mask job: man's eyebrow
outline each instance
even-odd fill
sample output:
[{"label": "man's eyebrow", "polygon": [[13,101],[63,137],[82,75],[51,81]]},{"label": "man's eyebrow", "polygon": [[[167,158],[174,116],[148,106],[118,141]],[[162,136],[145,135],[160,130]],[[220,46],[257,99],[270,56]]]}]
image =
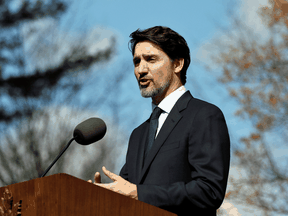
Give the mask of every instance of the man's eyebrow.
[{"label": "man's eyebrow", "polygon": [[[157,56],[157,54],[142,54],[143,57],[152,57]],[[135,59],[139,59],[140,57],[141,56],[136,56],[132,59],[134,60]]]},{"label": "man's eyebrow", "polygon": [[158,55],[155,54],[143,54],[144,57],[154,57]]},{"label": "man's eyebrow", "polygon": [[[155,54],[142,54],[144,58],[151,57],[156,57],[159,55]],[[139,59],[140,59],[140,56],[136,56],[133,58],[133,62],[134,62]]]}]

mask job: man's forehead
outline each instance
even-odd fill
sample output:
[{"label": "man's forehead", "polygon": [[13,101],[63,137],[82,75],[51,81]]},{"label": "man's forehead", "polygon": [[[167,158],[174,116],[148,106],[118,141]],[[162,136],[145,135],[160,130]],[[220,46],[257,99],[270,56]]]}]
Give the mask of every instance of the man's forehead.
[{"label": "man's forehead", "polygon": [[159,46],[152,42],[148,41],[141,41],[143,42],[138,42],[135,47],[134,57],[135,56],[136,56],[144,54],[157,54],[161,51],[159,47]]}]

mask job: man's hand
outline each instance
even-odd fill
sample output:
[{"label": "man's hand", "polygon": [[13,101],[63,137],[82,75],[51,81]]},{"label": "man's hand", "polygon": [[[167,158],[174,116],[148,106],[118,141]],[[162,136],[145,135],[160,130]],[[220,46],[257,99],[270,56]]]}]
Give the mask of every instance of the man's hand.
[{"label": "man's hand", "polygon": [[[131,183],[127,181],[121,177],[109,171],[103,166],[102,169],[105,175],[110,178],[113,182],[111,183],[105,184],[101,183],[101,177],[99,172],[96,172],[94,178],[95,181],[94,184],[101,187],[105,188],[123,195],[128,196],[137,200],[138,200],[137,187],[136,185]],[[92,183],[92,181],[90,179],[88,182]]]}]

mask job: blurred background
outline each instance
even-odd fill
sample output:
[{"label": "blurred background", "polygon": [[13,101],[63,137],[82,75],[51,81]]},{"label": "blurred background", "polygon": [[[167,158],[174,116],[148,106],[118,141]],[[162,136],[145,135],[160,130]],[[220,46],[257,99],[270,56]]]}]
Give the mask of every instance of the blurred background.
[{"label": "blurred background", "polygon": [[[103,164],[109,170],[118,174],[124,163],[129,137],[133,129],[149,118],[151,111],[151,100],[142,98],[133,72],[132,55],[128,48],[129,35],[138,28],[143,29],[159,25],[170,27],[185,38],[190,48],[192,61],[187,73],[187,81],[186,88],[190,90],[193,96],[217,105],[224,113],[230,133],[231,143],[231,163],[230,175],[226,197],[217,214],[222,215],[288,215],[288,148],[287,144],[288,82],[288,0],[208,0],[204,1],[172,0],[123,1],[109,0],[0,0],[0,187],[7,185],[40,177],[48,166],[72,137],[73,130],[78,123],[90,117],[100,117],[107,123],[107,132],[103,140],[88,146],[80,146],[74,142],[47,175],[64,172],[84,180],[93,179],[95,171],[100,171]],[[102,173],[104,183],[110,181]]]}]

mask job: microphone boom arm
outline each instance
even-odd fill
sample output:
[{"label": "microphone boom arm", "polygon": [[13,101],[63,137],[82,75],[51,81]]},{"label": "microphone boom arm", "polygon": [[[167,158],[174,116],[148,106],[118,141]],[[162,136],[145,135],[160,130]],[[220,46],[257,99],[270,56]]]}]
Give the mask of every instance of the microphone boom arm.
[{"label": "microphone boom arm", "polygon": [[75,140],[76,137],[73,137],[68,143],[65,147],[56,158],[49,167],[45,170],[44,174],[42,174],[41,178],[45,176],[47,173],[52,167],[56,162],[62,155],[67,149],[69,147],[73,140]]}]

